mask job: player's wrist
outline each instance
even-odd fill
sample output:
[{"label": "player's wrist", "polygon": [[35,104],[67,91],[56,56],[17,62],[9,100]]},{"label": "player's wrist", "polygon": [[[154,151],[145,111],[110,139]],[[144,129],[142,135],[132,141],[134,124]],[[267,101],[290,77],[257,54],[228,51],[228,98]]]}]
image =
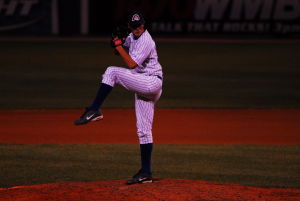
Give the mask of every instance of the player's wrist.
[{"label": "player's wrist", "polygon": [[117,50],[117,51],[122,49],[124,47],[121,45],[117,45],[119,46],[115,46],[115,50]]}]

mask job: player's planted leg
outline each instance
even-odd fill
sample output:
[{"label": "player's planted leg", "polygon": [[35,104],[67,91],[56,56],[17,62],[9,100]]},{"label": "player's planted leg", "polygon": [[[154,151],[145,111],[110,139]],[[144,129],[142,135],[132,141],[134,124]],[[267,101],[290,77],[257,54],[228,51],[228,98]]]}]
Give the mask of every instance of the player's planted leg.
[{"label": "player's planted leg", "polygon": [[131,185],[131,184],[144,183],[148,183],[152,182],[151,163],[151,157],[152,153],[153,143],[150,143],[146,144],[140,144],[141,164],[142,167],[141,168],[138,172],[138,173],[134,175],[131,179],[128,180],[126,184]]},{"label": "player's planted leg", "polygon": [[73,123],[76,125],[81,125],[86,124],[93,121],[97,121],[103,119],[103,116],[100,110],[100,107],[107,96],[111,91],[113,87],[109,85],[102,83],[101,84],[94,100],[91,106],[85,109],[87,110],[82,114],[80,118]]},{"label": "player's planted leg", "polygon": [[146,173],[150,175],[151,175],[151,157],[152,153],[153,143],[150,143],[146,144],[140,144],[141,163],[142,169],[141,167],[142,172]]}]

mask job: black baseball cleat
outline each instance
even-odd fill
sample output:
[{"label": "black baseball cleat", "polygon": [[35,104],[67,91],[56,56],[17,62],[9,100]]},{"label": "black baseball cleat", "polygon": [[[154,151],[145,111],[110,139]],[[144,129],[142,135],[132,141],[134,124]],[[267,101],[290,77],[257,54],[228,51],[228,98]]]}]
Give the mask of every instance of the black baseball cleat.
[{"label": "black baseball cleat", "polygon": [[152,175],[150,174],[141,172],[141,170],[130,179],[126,182],[127,185],[138,184],[148,183],[152,183],[153,179],[152,180]]},{"label": "black baseball cleat", "polygon": [[86,124],[93,121],[97,121],[103,119],[103,116],[101,112],[99,111],[97,111],[89,110],[87,107],[86,110],[81,116],[78,120],[74,121],[74,124],[77,125],[81,125]]}]

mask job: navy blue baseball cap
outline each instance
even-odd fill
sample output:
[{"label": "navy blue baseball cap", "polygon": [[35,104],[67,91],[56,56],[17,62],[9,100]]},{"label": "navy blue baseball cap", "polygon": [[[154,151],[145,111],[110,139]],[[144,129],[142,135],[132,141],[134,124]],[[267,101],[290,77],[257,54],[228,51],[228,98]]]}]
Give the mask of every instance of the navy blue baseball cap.
[{"label": "navy blue baseball cap", "polygon": [[143,24],[145,24],[145,21],[143,15],[139,12],[136,11],[132,13],[128,16],[128,25],[133,28],[135,29],[136,28]]}]

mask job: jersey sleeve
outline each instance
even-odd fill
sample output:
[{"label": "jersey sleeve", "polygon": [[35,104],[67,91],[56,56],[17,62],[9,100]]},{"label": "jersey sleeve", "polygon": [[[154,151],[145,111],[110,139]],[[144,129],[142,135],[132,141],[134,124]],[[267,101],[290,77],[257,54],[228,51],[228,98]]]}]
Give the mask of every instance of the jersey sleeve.
[{"label": "jersey sleeve", "polygon": [[123,45],[124,46],[128,48],[130,47],[130,37],[128,36],[125,41]]},{"label": "jersey sleeve", "polygon": [[151,41],[144,38],[139,42],[136,47],[132,50],[130,55],[133,60],[139,65],[137,66],[141,66],[144,61],[146,60],[150,53],[153,45]]}]

